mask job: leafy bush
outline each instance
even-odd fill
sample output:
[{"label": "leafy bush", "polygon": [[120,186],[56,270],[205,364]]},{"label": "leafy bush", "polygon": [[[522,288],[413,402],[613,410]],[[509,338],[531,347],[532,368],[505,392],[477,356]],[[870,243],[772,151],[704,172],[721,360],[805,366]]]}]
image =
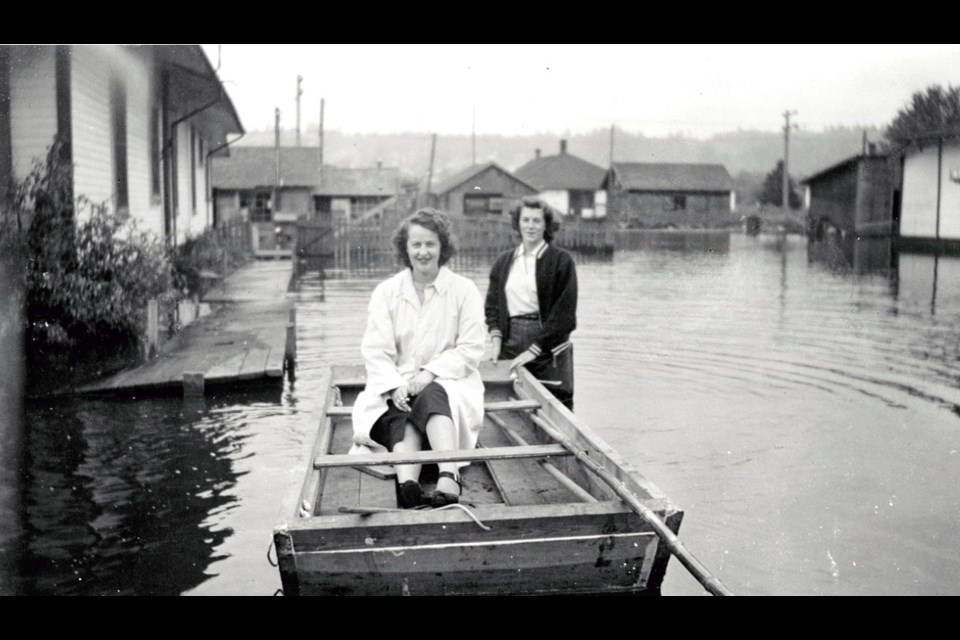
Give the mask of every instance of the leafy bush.
[{"label": "leafy bush", "polygon": [[[128,215],[111,212],[103,205],[95,205],[83,198],[73,199],[70,165],[61,158],[60,145],[56,142],[50,149],[45,163],[36,162],[29,175],[14,186],[5,221],[6,229],[4,244],[17,246],[24,256],[22,274],[26,308],[27,338],[32,346],[102,346],[127,347],[137,344],[145,326],[145,309],[148,299],[170,295],[172,280],[170,265],[161,242],[153,236],[139,231]],[[74,222],[78,214],[86,220],[78,225]]]}]

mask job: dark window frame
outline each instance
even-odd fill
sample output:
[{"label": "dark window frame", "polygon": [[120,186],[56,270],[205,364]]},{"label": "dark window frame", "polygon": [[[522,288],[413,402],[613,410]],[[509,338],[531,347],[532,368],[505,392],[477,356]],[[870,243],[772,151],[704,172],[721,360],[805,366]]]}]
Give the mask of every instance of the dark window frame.
[{"label": "dark window frame", "polygon": [[128,148],[127,109],[127,93],[125,84],[122,77],[116,72],[111,74],[109,86],[113,174],[116,208],[117,212],[129,212]]}]

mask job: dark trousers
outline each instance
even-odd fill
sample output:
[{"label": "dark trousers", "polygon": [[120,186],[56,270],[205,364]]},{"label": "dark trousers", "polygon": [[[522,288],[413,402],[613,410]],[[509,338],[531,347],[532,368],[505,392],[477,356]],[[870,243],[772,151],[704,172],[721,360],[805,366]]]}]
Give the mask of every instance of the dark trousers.
[{"label": "dark trousers", "polygon": [[[543,353],[535,360],[526,364],[526,368],[551,391],[553,395],[569,409],[573,411],[574,376],[573,346],[570,345],[566,350],[555,356],[548,351]],[[535,319],[511,318],[509,337],[501,347],[501,359],[513,359],[528,348],[540,334],[540,321]]]}]

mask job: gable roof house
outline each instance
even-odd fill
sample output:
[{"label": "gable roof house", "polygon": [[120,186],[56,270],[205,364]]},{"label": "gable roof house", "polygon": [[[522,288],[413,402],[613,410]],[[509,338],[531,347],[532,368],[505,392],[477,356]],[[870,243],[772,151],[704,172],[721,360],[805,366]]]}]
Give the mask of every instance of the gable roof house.
[{"label": "gable roof house", "polygon": [[622,162],[611,165],[602,184],[607,194],[608,214],[621,225],[627,227],[706,227],[727,219],[735,207],[734,182],[724,166],[715,164],[627,163]]},{"label": "gable roof house", "polygon": [[566,215],[587,219],[606,217],[606,192],[601,187],[606,175],[606,170],[567,152],[567,140],[560,140],[560,154],[541,157],[539,148],[536,152],[536,157],[519,168],[514,173],[517,177],[538,189],[540,197],[556,209]]},{"label": "gable roof house", "polygon": [[[213,166],[213,185],[218,220],[245,217],[254,222],[292,221],[302,216],[323,221],[342,220],[358,220],[398,193],[400,186],[400,169],[379,165],[374,168],[339,168],[326,165],[321,172],[319,147],[282,147],[278,148],[258,146],[236,146],[228,158],[217,159]],[[272,201],[275,186],[278,200],[274,208]]]},{"label": "gable roof house", "polygon": [[[75,199],[81,196],[115,210],[126,210],[140,227],[175,245],[213,225],[209,185],[209,157],[227,154],[228,135],[244,133],[233,104],[202,49],[197,45],[13,45],[0,47],[0,177],[25,178],[36,160],[42,161],[56,138],[62,143],[61,152],[70,165],[71,186]],[[89,210],[78,210],[78,219],[89,215]]]},{"label": "gable roof house", "polygon": [[489,162],[484,164],[471,166],[450,176],[431,189],[429,196],[431,204],[450,214],[453,219],[470,218],[500,218],[521,198],[528,195],[534,195],[539,191],[534,186],[516,176],[494,162]]}]

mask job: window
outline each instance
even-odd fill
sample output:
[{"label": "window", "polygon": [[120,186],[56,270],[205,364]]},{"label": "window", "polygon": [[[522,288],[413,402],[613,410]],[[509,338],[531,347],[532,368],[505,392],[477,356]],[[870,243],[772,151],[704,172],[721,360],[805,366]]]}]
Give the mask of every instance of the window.
[{"label": "window", "polygon": [[115,187],[116,207],[117,211],[125,211],[129,209],[129,200],[127,166],[127,150],[126,91],[122,80],[114,74],[110,80],[110,106],[112,141],[112,159]]},{"label": "window", "polygon": [[594,206],[594,192],[587,190],[575,190],[571,189],[569,192],[569,214],[578,216],[582,215],[585,209],[590,210],[592,217],[592,213]]},{"label": "window", "polygon": [[151,111],[150,118],[149,146],[151,179],[151,201],[154,205],[160,202],[161,194],[161,162],[160,139],[160,113],[158,107],[154,107]]},{"label": "window", "polygon": [[197,215],[197,199],[196,195],[197,181],[196,179],[197,165],[196,157],[197,153],[197,137],[195,128],[191,124],[190,131],[190,186],[192,214]]},{"label": "window", "polygon": [[[252,194],[252,198],[248,201],[250,208],[250,222],[268,222],[272,221],[272,209],[271,196],[270,192],[264,191],[257,191]],[[241,204],[243,205],[245,201],[242,197]]]},{"label": "window", "polygon": [[685,210],[687,205],[687,199],[686,195],[674,195],[672,200],[673,202],[673,210],[677,211],[680,210]]},{"label": "window", "polygon": [[464,194],[464,214],[471,215],[501,214],[503,210],[503,198],[501,194]]}]

